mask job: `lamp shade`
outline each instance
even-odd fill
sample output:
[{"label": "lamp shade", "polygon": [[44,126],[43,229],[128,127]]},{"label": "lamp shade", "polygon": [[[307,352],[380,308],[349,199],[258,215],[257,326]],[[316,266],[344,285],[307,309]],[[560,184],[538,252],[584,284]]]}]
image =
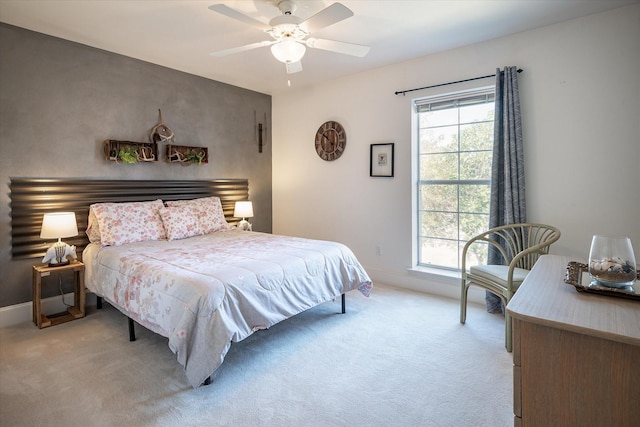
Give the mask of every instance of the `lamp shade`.
[{"label": "lamp shade", "polygon": [[304,55],[306,51],[306,47],[302,44],[291,39],[285,39],[273,45],[272,44],[271,49],[272,53],[276,59],[284,63],[291,63],[300,61]]},{"label": "lamp shade", "polygon": [[40,238],[47,239],[72,237],[78,235],[78,232],[75,213],[73,212],[58,212],[56,213],[48,213],[44,215],[41,229]]},{"label": "lamp shade", "polygon": [[237,218],[249,218],[254,216],[253,212],[252,203],[251,201],[238,201],[235,205],[234,214],[233,216]]}]

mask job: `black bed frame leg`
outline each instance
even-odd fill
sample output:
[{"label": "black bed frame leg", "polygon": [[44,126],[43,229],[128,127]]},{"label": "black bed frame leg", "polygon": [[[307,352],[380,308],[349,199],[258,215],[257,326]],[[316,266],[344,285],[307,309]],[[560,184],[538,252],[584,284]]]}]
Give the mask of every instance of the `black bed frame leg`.
[{"label": "black bed frame leg", "polygon": [[134,322],[131,318],[128,317],[127,320],[128,318],[129,337],[130,342],[131,341],[135,341],[136,339],[135,335]]},{"label": "black bed frame leg", "polygon": [[346,295],[344,292],[341,296],[342,304],[342,314],[345,314],[346,312]]},{"label": "black bed frame leg", "polygon": [[[129,317],[127,317],[128,321],[129,337],[130,342],[135,341],[136,339],[135,334],[135,330],[134,321]],[[103,307],[103,298],[99,296],[97,296],[96,305],[97,309],[102,309]]]}]

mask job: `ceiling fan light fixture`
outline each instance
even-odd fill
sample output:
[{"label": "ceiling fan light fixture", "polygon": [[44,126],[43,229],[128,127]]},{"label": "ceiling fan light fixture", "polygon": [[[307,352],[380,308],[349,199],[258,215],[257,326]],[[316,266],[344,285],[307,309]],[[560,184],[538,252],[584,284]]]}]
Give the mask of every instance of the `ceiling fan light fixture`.
[{"label": "ceiling fan light fixture", "polygon": [[271,50],[274,57],[279,61],[285,63],[291,63],[300,61],[304,55],[306,51],[306,46],[292,39],[286,39],[271,46]]},{"label": "ceiling fan light fixture", "polygon": [[[265,32],[271,35],[274,39],[279,40],[286,38],[292,38],[298,40],[302,39],[308,35],[305,31],[301,29],[297,23],[281,23],[274,26],[270,29]],[[285,16],[284,18],[289,18]]]},{"label": "ceiling fan light fixture", "polygon": [[278,7],[282,14],[271,19],[268,25],[261,21],[223,4],[215,4],[208,8],[213,11],[221,14],[259,29],[270,35],[273,40],[246,44],[246,45],[211,53],[214,56],[222,56],[234,53],[243,52],[266,46],[271,46],[273,56],[279,61],[285,63],[287,74],[302,72],[302,65],[301,60],[305,54],[307,47],[359,57],[365,56],[369,52],[369,47],[355,44],[324,39],[308,38],[311,34],[342,21],[355,15],[350,9],[340,3],[336,2],[303,20],[294,14],[297,8],[295,0],[270,0],[269,3],[277,3]]}]

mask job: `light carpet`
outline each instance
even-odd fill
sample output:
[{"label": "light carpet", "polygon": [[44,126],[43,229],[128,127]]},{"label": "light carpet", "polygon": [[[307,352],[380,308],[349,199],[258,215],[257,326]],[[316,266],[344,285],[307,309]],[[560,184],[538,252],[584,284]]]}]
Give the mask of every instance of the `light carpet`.
[{"label": "light carpet", "polygon": [[193,389],[188,385],[182,369],[167,344],[167,339],[136,325],[137,341],[129,343],[126,318],[107,303],[101,311],[89,306],[86,318],[40,330],[32,322],[0,329],[0,426],[461,426],[513,426],[512,397],[512,356],[504,349],[504,318],[487,312],[479,305],[470,305],[465,326],[459,323],[459,301],[376,284],[369,299],[354,291],[347,295],[347,314],[340,314],[340,301],[325,303],[232,345],[223,365],[215,372],[213,384]]}]

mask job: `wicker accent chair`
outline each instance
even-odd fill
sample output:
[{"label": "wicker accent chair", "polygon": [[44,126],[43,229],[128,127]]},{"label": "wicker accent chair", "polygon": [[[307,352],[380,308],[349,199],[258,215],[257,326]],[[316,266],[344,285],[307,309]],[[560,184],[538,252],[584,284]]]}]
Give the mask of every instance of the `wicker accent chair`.
[{"label": "wicker accent chair", "polygon": [[[474,285],[479,286],[500,297],[506,306],[537,260],[540,256],[548,253],[550,246],[560,238],[560,231],[556,228],[548,225],[529,223],[520,223],[496,227],[470,239],[463,248],[462,257],[461,303],[460,322],[464,324],[466,320],[467,297],[469,286]],[[469,249],[473,245],[482,245],[495,248],[503,259],[504,265],[479,265],[471,266],[467,272],[467,256]],[[505,309],[505,346],[508,352],[512,352],[512,326],[511,317]]]}]

